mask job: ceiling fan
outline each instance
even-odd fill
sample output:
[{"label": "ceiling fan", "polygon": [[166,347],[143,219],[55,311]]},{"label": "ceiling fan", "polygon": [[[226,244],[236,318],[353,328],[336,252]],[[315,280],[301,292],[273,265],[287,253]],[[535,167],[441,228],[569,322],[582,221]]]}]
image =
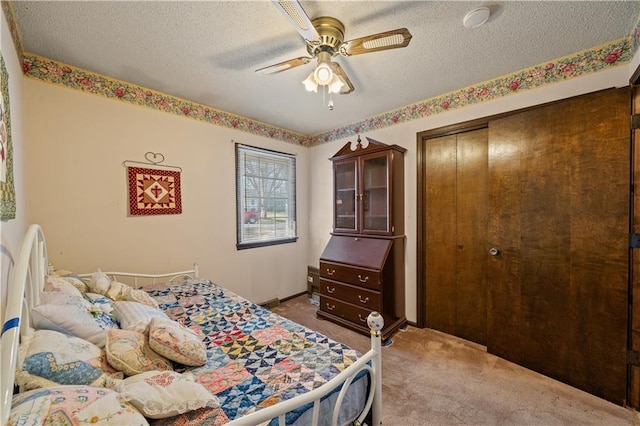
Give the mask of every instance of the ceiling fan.
[{"label": "ceiling fan", "polygon": [[[344,36],[345,26],[337,19],[326,16],[318,17],[311,21],[297,0],[271,0],[281,13],[289,20],[306,42],[306,49],[310,56],[304,56],[292,59],[256,70],[256,73],[268,75],[277,73],[306,64],[317,58],[318,65],[303,83],[308,91],[317,92],[318,86],[326,87],[328,93],[345,94],[351,93],[355,89],[342,67],[336,62],[330,61],[333,57],[339,54],[345,57],[391,49],[407,47],[413,35],[405,28],[374,34],[344,42]],[[332,101],[329,106],[332,110]]]}]

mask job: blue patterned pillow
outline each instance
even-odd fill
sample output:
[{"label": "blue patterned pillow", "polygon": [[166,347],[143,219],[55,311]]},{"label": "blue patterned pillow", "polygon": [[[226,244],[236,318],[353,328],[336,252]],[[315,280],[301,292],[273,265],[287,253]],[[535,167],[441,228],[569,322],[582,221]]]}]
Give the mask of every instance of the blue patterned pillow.
[{"label": "blue patterned pillow", "polygon": [[20,355],[19,366],[16,376],[16,383],[26,389],[57,385],[84,385],[103,386],[113,383],[113,380],[123,377],[108,365],[105,352],[96,345],[76,337],[50,330],[36,330],[34,334],[25,339],[20,346]]}]

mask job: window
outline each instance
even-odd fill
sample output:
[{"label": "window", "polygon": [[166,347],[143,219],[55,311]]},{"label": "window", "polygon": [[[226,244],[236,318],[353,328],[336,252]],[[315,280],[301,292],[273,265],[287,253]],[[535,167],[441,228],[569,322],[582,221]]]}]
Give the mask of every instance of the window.
[{"label": "window", "polygon": [[295,175],[296,169],[295,156],[288,154],[242,145],[236,144],[237,241],[237,248],[241,249],[293,242],[297,241],[296,226],[296,198]]}]

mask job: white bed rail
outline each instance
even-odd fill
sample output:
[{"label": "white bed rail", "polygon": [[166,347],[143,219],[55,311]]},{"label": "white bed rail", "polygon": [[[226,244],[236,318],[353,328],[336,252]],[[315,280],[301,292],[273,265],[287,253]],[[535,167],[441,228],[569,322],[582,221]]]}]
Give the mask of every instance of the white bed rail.
[{"label": "white bed rail", "polygon": [[313,403],[312,426],[317,426],[320,414],[326,417],[327,413],[320,413],[320,402],[322,398],[340,388],[340,392],[332,413],[331,426],[337,425],[340,406],[347,391],[352,382],[361,371],[368,371],[371,382],[368,397],[364,409],[354,423],[356,425],[365,425],[364,421],[371,409],[372,422],[370,426],[380,426],[382,422],[382,375],[381,352],[381,335],[380,331],[384,325],[383,317],[378,312],[372,312],[367,319],[371,335],[371,349],[346,369],[323,385],[309,392],[241,417],[227,424],[237,426],[254,426],[277,418],[279,426],[286,426],[285,415],[297,408],[308,404]]},{"label": "white bed rail", "polygon": [[44,285],[47,263],[47,255],[44,235],[39,225],[31,225],[25,234],[8,287],[6,307],[3,318],[2,334],[0,338],[0,389],[1,395],[0,418],[0,425],[5,425],[10,413],[20,338],[28,332],[31,325],[29,316],[32,307],[37,304],[40,292]]},{"label": "white bed rail", "polygon": [[[113,281],[126,281],[127,284],[131,283],[133,286],[137,286],[141,283],[153,285],[161,281],[165,281],[172,282],[181,278],[186,279],[188,278],[195,279],[199,278],[199,267],[198,263],[194,263],[192,269],[188,270],[161,274],[145,274],[126,272],[118,272],[104,271],[103,273],[107,275]],[[83,278],[89,278],[93,273],[83,273],[77,275]]]}]

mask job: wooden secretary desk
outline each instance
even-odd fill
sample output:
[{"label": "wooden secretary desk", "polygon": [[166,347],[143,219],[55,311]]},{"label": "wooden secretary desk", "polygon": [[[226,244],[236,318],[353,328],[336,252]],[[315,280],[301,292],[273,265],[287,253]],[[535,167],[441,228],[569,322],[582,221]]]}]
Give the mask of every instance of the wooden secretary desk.
[{"label": "wooden secretary desk", "polygon": [[367,147],[363,147],[359,136],[354,150],[349,142],[332,158],[334,178],[334,212],[333,231],[320,259],[320,303],[317,315],[356,331],[368,335],[367,317],[371,311],[378,311],[383,315],[385,323],[381,337],[386,341],[393,333],[406,324],[404,295],[405,283],[404,247],[405,243],[404,226],[404,155],[405,149],[397,145],[388,145],[369,138]]}]

